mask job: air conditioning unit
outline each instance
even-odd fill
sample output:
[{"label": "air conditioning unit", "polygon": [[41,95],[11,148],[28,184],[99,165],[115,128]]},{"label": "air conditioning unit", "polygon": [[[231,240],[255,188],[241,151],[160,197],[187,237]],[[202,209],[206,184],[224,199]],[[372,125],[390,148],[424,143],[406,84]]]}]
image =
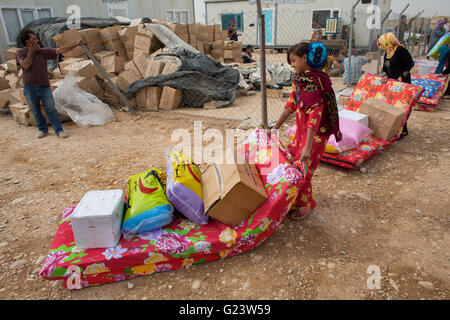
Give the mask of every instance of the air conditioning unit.
[{"label": "air conditioning unit", "polygon": [[328,18],[326,21],[325,35],[326,34],[337,34],[340,32],[342,23],[342,19],[340,18]]}]

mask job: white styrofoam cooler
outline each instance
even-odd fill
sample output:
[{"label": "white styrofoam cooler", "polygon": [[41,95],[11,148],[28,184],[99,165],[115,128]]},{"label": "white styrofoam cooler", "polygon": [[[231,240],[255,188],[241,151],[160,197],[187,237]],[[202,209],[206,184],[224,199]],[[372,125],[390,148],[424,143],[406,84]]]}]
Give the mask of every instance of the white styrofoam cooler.
[{"label": "white styrofoam cooler", "polygon": [[104,248],[115,247],[120,239],[121,233],[121,227],[124,211],[124,204],[123,191],[119,189],[114,190],[102,190],[90,191],[86,193],[76,208],[71,216],[72,227],[76,244],[76,248],[82,250],[90,248]]},{"label": "white styrofoam cooler", "polygon": [[365,125],[365,126],[369,127],[369,116],[356,112],[344,109],[343,109],[339,111],[339,117],[350,119],[358,122]]}]

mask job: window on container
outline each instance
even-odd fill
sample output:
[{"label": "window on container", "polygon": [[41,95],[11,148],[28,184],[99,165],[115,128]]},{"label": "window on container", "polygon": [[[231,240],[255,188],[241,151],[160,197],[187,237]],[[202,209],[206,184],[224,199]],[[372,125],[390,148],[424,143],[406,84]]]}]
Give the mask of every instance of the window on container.
[{"label": "window on container", "polygon": [[50,9],[38,9],[37,12],[38,13],[38,17],[39,19],[44,18],[49,18],[51,17],[51,13]]},{"label": "window on container", "polygon": [[24,27],[35,20],[34,14],[34,10],[32,9],[20,9],[20,13],[22,18],[23,25]]},{"label": "window on container", "polygon": [[221,14],[221,18],[222,30],[226,30],[230,27],[233,20],[236,21],[236,27],[237,31],[244,31],[243,17],[243,13],[224,13],[226,14]]},{"label": "window on container", "polygon": [[185,10],[167,10],[166,15],[166,22],[171,23],[184,24],[188,24],[188,18],[189,12]]},{"label": "window on container", "polygon": [[13,8],[13,9],[8,8],[4,8],[1,10],[2,14],[4,23],[6,30],[5,29],[8,42],[8,44],[15,44],[16,42],[16,38],[21,29],[20,21],[17,10]]}]

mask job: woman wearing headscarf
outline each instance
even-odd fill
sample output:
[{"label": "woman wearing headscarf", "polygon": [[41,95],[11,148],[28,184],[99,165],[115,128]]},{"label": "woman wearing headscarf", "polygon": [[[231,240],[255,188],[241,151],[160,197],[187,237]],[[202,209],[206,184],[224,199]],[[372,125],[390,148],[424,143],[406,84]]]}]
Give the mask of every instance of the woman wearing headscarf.
[{"label": "woman wearing headscarf", "polygon": [[[378,47],[385,52],[384,58],[384,62],[382,70],[383,79],[383,83],[387,82],[388,78],[411,84],[411,76],[410,71],[414,66],[414,62],[412,57],[408,50],[402,45],[400,43],[393,33],[388,33],[381,36],[378,41]],[[401,138],[402,138],[408,134],[407,125],[405,124]]]},{"label": "woman wearing headscarf", "polygon": [[291,215],[294,220],[303,219],[311,213],[317,205],[313,198],[311,180],[319,163],[330,135],[334,134],[338,142],[342,137],[339,127],[339,120],[336,100],[331,81],[328,75],[320,69],[325,64],[328,55],[326,46],[318,42],[310,43],[303,42],[291,47],[287,54],[287,61],[293,68],[295,72],[290,98],[273,129],[278,130],[288,117],[295,112],[297,129],[293,143],[289,145],[289,150],[296,160],[296,164],[306,164],[308,169],[304,183],[299,193]]},{"label": "woman wearing headscarf", "polygon": [[436,44],[440,39],[440,38],[446,34],[446,31],[444,27],[445,22],[444,20],[440,20],[437,24],[436,28],[433,31],[431,35],[431,38],[428,49],[428,52],[432,51],[431,50]]}]

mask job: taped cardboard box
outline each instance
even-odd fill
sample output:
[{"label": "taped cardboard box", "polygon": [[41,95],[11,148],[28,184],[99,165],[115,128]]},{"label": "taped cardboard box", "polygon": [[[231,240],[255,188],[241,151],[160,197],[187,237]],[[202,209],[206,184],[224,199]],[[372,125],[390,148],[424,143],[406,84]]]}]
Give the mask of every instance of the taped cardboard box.
[{"label": "taped cardboard box", "polygon": [[192,46],[196,46],[197,42],[197,35],[195,34],[189,34],[188,39],[189,37],[188,41],[189,39],[188,43]]},{"label": "taped cardboard box", "polygon": [[88,49],[92,54],[100,52],[105,50],[105,49],[104,45],[100,42],[94,42],[87,44],[87,46]]},{"label": "taped cardboard box", "polygon": [[116,81],[116,85],[120,91],[124,92],[128,92],[128,88],[131,83],[133,82],[141,79],[141,76],[135,70],[131,69],[127,70],[126,70],[119,74]]},{"label": "taped cardboard box", "polygon": [[168,111],[177,109],[181,103],[182,101],[183,96],[182,91],[166,86],[162,90],[159,108],[159,109],[168,110]]},{"label": "taped cardboard box", "polygon": [[150,60],[150,54],[148,53],[143,52],[135,51],[134,55],[133,60],[137,68],[137,69],[142,76],[144,76],[146,72],[147,67]]},{"label": "taped cardboard box", "polygon": [[[74,76],[73,79],[77,86],[84,90],[87,87],[90,80],[90,78],[86,78],[77,76]],[[59,80],[57,81],[51,81],[51,90],[55,90],[57,88],[62,84],[64,80]]]},{"label": "taped cardboard box", "polygon": [[398,132],[407,113],[408,112],[404,110],[385,103],[375,98],[369,98],[363,102],[358,112],[369,116],[369,128],[373,130],[373,135],[378,138],[387,141],[393,138]]},{"label": "taped cardboard box", "polygon": [[197,45],[196,47],[199,52],[204,54],[204,49],[203,42],[202,42],[198,40],[197,41]]},{"label": "taped cardboard box", "polygon": [[130,70],[134,72],[136,74],[141,78],[142,78],[142,74],[139,71],[134,61],[132,60],[131,60],[126,63],[124,68],[126,71]]},{"label": "taped cardboard box", "polygon": [[8,80],[10,88],[15,89],[22,88],[22,81],[20,77],[15,73],[10,73],[5,76],[5,80]]},{"label": "taped cardboard box", "polygon": [[[162,91],[162,87],[146,87],[146,109],[154,111],[158,111],[161,98]],[[144,77],[148,77],[160,75],[164,68],[164,63],[155,59],[154,61],[150,61],[147,67]]]},{"label": "taped cardboard box", "polygon": [[20,48],[12,47],[14,48],[10,48],[6,50],[6,53],[9,61],[10,60],[15,59],[16,52],[22,49]]},{"label": "taped cardboard box", "polygon": [[238,225],[255,211],[266,201],[268,197],[265,189],[255,165],[251,164],[216,164],[208,166],[201,176],[201,180],[205,211],[209,216],[225,224],[232,226]]},{"label": "taped cardboard box", "polygon": [[206,32],[198,32],[197,35],[197,41],[204,42],[208,42],[208,33]]}]

